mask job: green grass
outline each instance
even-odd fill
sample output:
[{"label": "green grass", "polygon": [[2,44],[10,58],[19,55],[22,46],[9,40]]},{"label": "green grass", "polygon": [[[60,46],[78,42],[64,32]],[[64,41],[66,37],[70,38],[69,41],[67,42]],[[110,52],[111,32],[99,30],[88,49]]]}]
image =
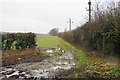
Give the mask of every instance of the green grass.
[{"label": "green grass", "polygon": [[[76,60],[73,60],[77,63],[79,63],[73,68],[76,68],[69,71],[68,69],[68,73],[69,72],[72,72],[68,74],[69,75],[65,77],[70,78],[68,77],[73,78],[87,78],[85,77],[90,78],[115,78],[113,77],[118,78],[120,75],[120,70],[119,66],[118,66],[116,61],[119,61],[117,60],[112,57],[103,58],[105,57],[103,56],[104,57],[95,56],[91,55],[93,56],[87,56],[87,53],[84,51],[76,49],[76,48],[67,42],[66,43],[63,39],[59,38],[59,47],[60,47],[64,50],[66,51],[73,50],[73,56],[76,57]],[[67,72],[67,71],[62,71],[63,73]],[[114,61],[114,62],[111,61],[115,60]]]},{"label": "green grass", "polygon": [[63,48],[62,49],[66,51],[73,50],[73,56],[78,58],[79,59],[74,61],[77,63],[80,63],[74,67],[79,68],[82,66],[80,65],[85,65],[86,63],[85,57],[85,53],[81,50],[76,49],[76,48],[67,42],[66,42],[60,38],[59,39],[59,47]]},{"label": "green grass", "polygon": [[32,67],[32,70],[36,70],[37,68],[36,67]]},{"label": "green grass", "polygon": [[43,36],[37,35],[36,39],[37,43],[38,46],[43,47],[52,48],[57,46],[58,42],[58,37],[56,36]]},{"label": "green grass", "polygon": [[[117,61],[116,59],[110,57],[110,60],[108,56],[107,58],[92,56],[88,56],[85,54],[87,53],[81,50],[76,49],[76,48],[67,42],[66,42],[60,38],[59,41],[59,47],[60,47],[66,51],[69,50],[71,50],[72,48],[73,52],[73,56],[78,58],[75,60],[74,61],[79,64],[74,67],[75,69],[69,71],[69,69],[68,72],[72,71],[72,72],[68,74],[67,78],[87,78],[85,77],[90,78],[115,78],[113,77],[118,78],[120,75],[120,68],[113,62],[112,61],[112,60]],[[67,71],[63,71],[63,73],[67,72]]]},{"label": "green grass", "polygon": [[41,52],[45,55],[43,56],[49,56],[51,54],[44,51]]},{"label": "green grass", "polygon": [[64,53],[60,52],[54,51],[56,52],[52,53],[56,56],[60,56]]}]

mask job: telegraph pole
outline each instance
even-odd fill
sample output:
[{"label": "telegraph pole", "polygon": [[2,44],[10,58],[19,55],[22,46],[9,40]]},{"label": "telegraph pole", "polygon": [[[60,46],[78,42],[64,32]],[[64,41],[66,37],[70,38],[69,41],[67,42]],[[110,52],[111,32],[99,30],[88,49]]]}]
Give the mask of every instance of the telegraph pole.
[{"label": "telegraph pole", "polygon": [[89,5],[89,9],[86,10],[89,11],[89,22],[91,22],[91,10],[92,12],[91,5],[91,0],[89,0],[88,5]]},{"label": "telegraph pole", "polygon": [[71,19],[69,19],[69,26],[71,32]]},{"label": "telegraph pole", "polygon": [[71,32],[71,27],[72,23],[73,23],[71,19],[70,18],[68,24],[69,22],[69,28]]},{"label": "telegraph pole", "polygon": [[118,16],[120,19],[120,0],[118,3],[118,8],[117,13],[118,11]]}]

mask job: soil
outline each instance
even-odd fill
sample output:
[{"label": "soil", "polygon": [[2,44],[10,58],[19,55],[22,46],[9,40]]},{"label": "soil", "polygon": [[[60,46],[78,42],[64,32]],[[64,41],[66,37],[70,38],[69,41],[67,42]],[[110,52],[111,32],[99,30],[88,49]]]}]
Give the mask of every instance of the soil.
[{"label": "soil", "polygon": [[34,49],[28,49],[24,50],[20,51],[22,50],[10,50],[2,51],[2,66],[6,66],[18,64],[22,63],[31,62],[36,62],[41,61],[41,60],[46,58],[47,57],[49,56],[44,56],[43,53],[39,52],[35,52],[37,51]]}]

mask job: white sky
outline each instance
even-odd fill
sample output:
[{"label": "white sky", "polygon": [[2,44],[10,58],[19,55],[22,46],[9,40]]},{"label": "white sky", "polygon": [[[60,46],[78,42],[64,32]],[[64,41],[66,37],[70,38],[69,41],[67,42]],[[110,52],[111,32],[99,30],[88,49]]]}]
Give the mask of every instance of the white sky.
[{"label": "white sky", "polygon": [[[0,31],[17,32],[24,32],[25,30],[25,24],[26,26],[26,31],[29,32],[29,31],[33,32],[48,33],[51,29],[55,28],[59,28],[60,31],[64,31],[64,30],[66,27],[68,31],[69,29],[67,21],[69,20],[70,17],[72,19],[74,23],[72,25],[72,29],[74,29],[78,26],[82,25],[83,24],[87,21],[88,11],[86,11],[86,6],[88,9],[88,1],[90,0],[0,0]],[[95,1],[99,1],[101,4],[105,4],[106,6],[106,1],[110,2],[115,0],[97,0]],[[92,0],[91,0],[94,5],[95,0]]]}]

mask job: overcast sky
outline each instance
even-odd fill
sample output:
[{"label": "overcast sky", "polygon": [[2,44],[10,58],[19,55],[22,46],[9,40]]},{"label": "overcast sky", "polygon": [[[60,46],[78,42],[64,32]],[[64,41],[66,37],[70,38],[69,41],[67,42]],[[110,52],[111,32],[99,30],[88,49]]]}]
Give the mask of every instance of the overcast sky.
[{"label": "overcast sky", "polygon": [[[88,21],[87,16],[88,18],[88,11],[86,11],[86,6],[88,9],[88,1],[90,0],[0,0],[0,31],[18,32],[23,32],[26,30],[26,32],[33,32],[48,33],[51,29],[55,28],[59,28],[60,31],[64,31],[65,27],[68,31],[69,29],[67,21],[68,21],[70,17],[74,23],[72,25],[72,29],[74,29],[78,26],[82,25],[83,24],[87,21]],[[97,0],[95,1],[99,1],[102,4],[106,5],[106,1],[108,2],[115,1],[113,0]],[[95,0],[92,0],[91,0],[94,5]],[[26,29],[25,28],[26,25]]]}]

